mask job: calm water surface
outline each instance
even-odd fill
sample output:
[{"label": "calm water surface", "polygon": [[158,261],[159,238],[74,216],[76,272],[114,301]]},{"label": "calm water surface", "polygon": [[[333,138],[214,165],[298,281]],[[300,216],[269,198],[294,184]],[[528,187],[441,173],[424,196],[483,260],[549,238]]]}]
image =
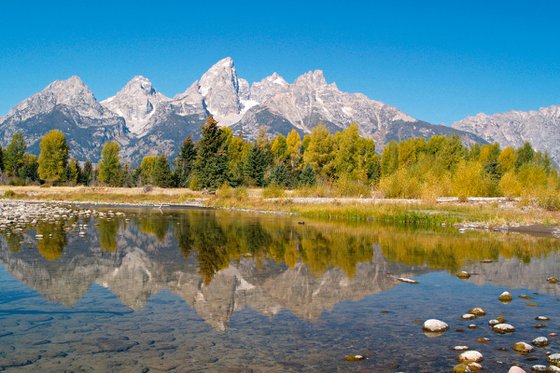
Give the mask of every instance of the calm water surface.
[{"label": "calm water surface", "polygon": [[[126,214],[64,223],[39,223],[22,234],[3,235],[0,255],[0,371],[90,371],[157,372],[161,371],[286,372],[290,371],[429,372],[449,372],[455,364],[458,353],[449,349],[455,345],[466,345],[485,354],[484,369],[490,372],[506,372],[514,362],[529,370],[532,364],[545,364],[547,351],[560,352],[559,340],[551,337],[551,346],[523,356],[512,351],[511,344],[560,331],[560,286],[546,283],[547,276],[560,276],[559,239],[513,234],[418,230],[384,226],[307,221],[303,226],[294,218],[195,210],[121,210]],[[422,332],[421,323],[430,317],[446,321],[451,329],[439,338],[429,338]],[[511,335],[495,335],[487,325],[488,320],[501,315],[518,330]],[[485,308],[489,315],[472,321],[463,321],[460,316],[475,305]],[[496,297],[506,289],[515,297],[510,304],[501,304]],[[369,359],[354,363],[343,360],[346,354],[363,354]],[[552,317],[543,329],[534,328],[538,314]],[[461,269],[475,274],[468,280],[459,280],[453,275]],[[396,281],[400,276],[417,279],[417,286]],[[491,341],[483,345],[476,340],[487,336]],[[466,327],[471,323],[478,325],[474,331]],[[530,295],[533,299],[520,299],[518,295]],[[42,234],[45,238],[37,241],[34,234]]]}]

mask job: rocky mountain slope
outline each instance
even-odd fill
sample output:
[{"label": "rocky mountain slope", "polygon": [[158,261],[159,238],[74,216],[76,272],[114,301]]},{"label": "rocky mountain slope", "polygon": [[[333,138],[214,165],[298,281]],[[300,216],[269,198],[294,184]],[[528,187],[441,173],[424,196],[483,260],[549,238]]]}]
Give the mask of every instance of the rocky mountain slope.
[{"label": "rocky mountain slope", "polygon": [[0,120],[0,145],[6,145],[15,131],[23,131],[32,152],[38,152],[38,141],[44,133],[55,128],[66,133],[72,146],[72,156],[82,160],[98,160],[102,143],[113,139],[121,144],[123,159],[137,164],[143,155],[161,153],[173,157],[187,134],[197,137],[207,116],[211,114],[223,125],[242,132],[246,138],[254,138],[261,126],[266,126],[270,134],[286,134],[294,128],[302,134],[308,133],[319,123],[323,123],[332,131],[342,130],[352,122],[358,122],[362,135],[375,139],[380,150],[387,141],[444,134],[458,134],[468,143],[484,141],[477,136],[457,129],[422,122],[385,103],[369,99],[366,95],[342,92],[334,83],[329,84],[320,70],[305,73],[291,84],[276,73],[252,85],[238,76],[233,60],[228,57],[216,63],[184,92],[170,99],[156,89],[148,79],[142,76],[133,77],[114,97],[98,102],[89,88],[77,77],[54,82],[40,92],[21,102]]},{"label": "rocky mountain slope", "polygon": [[510,146],[519,147],[526,142],[530,142],[536,150],[547,151],[556,163],[560,165],[560,106],[551,106],[532,111],[514,111],[490,115],[481,113],[477,115],[466,118],[453,124],[451,127],[476,134],[489,142],[496,142],[503,146]]}]

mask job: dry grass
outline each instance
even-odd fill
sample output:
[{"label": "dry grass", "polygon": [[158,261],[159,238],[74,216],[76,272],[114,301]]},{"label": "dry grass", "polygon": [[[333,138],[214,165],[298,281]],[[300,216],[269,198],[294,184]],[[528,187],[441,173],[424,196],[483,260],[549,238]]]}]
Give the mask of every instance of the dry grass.
[{"label": "dry grass", "polygon": [[[335,220],[366,221],[380,221],[400,224],[423,225],[432,225],[451,224],[461,222],[477,222],[486,223],[492,226],[541,224],[550,225],[560,225],[560,212],[538,207],[535,201],[522,200],[518,202],[490,202],[477,204],[463,203],[438,203],[434,201],[411,200],[369,200],[343,199],[317,200],[311,203],[305,201],[296,203],[289,197],[295,194],[289,191],[282,193],[270,190],[237,188],[221,188],[216,195],[211,196],[187,189],[168,189],[156,188],[146,193],[142,188],[58,187],[41,188],[37,186],[16,187],[12,186],[0,186],[0,197],[10,190],[16,193],[8,198],[101,203],[202,205],[219,208],[234,208],[261,211],[281,211],[295,213],[305,217]],[[264,196],[280,197],[269,201]]]}]

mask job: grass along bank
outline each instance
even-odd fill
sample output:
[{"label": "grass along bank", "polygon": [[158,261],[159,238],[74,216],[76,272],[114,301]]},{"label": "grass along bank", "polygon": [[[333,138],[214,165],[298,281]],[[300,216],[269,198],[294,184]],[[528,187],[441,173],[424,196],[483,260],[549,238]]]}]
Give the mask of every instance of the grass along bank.
[{"label": "grass along bank", "polygon": [[475,198],[462,202],[457,199],[449,198],[436,200],[328,197],[310,197],[306,191],[287,191],[276,188],[255,189],[222,187],[212,195],[187,189],[151,188],[70,187],[48,187],[28,186],[20,187],[0,186],[0,195],[6,198],[26,200],[113,204],[201,206],[225,209],[292,213],[308,218],[354,221],[376,221],[396,224],[429,226],[474,223],[481,227],[498,227],[528,225],[543,225],[556,226],[560,225],[560,212],[547,210],[528,200],[512,200],[504,198]]}]

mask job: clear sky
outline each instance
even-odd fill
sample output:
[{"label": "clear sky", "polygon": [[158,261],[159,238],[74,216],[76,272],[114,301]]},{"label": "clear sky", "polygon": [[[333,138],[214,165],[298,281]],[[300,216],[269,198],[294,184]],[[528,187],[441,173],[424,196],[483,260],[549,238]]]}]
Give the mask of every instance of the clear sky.
[{"label": "clear sky", "polygon": [[423,0],[351,1],[200,1],[40,1],[4,0],[0,4],[0,116],[24,98],[40,90],[53,80],[79,75],[100,99],[113,95],[134,75],[141,74],[151,79],[155,87],[170,97],[183,91],[216,61],[229,55],[234,59],[239,75],[252,82],[261,79],[275,71],[290,81],[308,70],[322,69],[329,82],[335,81],[342,90],[361,93],[395,106],[414,117],[434,123],[449,123],[479,112],[493,113],[515,109],[526,110],[560,103],[560,1]]}]

